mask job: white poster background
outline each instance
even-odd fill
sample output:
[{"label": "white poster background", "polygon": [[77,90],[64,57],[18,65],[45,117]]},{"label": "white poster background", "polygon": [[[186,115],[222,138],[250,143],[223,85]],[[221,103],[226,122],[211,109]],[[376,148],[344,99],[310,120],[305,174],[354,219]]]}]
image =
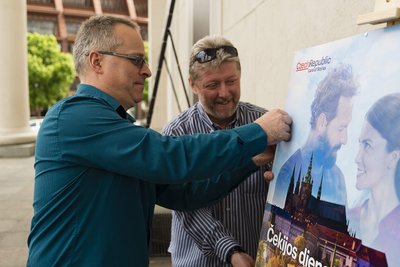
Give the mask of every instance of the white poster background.
[{"label": "white poster background", "polygon": [[[358,93],[354,98],[353,117],[348,129],[348,142],[338,151],[337,164],[344,174],[347,189],[348,207],[352,208],[358,203],[363,193],[355,188],[357,167],[355,163],[355,159],[358,149],[358,140],[366,112],[377,99],[389,93],[400,92],[400,25],[369,32],[322,45],[300,50],[295,56],[291,72],[291,79],[289,85],[289,91],[285,109],[293,118],[292,139],[289,143],[282,143],[278,145],[273,167],[273,172],[277,176],[282,165],[295,151],[305,143],[310,127],[310,109],[318,83],[326,76],[327,72],[341,63],[352,65],[354,76],[358,79],[359,85]],[[324,65],[325,70],[312,72],[304,71],[296,71],[296,64],[312,59],[319,60],[326,57],[330,57],[330,63]],[[268,198],[267,201],[272,204],[277,204],[272,201],[276,179],[270,183]],[[275,192],[281,193],[286,195],[286,192]]]}]

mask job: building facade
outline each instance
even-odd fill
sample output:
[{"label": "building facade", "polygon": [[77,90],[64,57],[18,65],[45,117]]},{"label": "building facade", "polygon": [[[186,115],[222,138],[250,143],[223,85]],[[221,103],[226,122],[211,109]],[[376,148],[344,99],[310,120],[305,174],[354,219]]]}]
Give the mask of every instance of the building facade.
[{"label": "building facade", "polygon": [[72,52],[72,48],[76,34],[82,22],[91,16],[96,15],[103,14],[121,16],[130,18],[141,26],[143,40],[147,40],[147,27],[148,23],[147,12],[147,0],[58,0],[27,0],[27,8],[28,32],[37,32],[43,34],[50,34],[55,35],[61,47],[62,51],[67,52]]}]

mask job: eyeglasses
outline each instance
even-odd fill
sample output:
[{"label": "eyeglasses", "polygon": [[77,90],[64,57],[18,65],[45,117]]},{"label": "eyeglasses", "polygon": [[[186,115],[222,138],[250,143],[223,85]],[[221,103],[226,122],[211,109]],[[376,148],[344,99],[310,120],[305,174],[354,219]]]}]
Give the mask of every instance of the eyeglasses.
[{"label": "eyeglasses", "polygon": [[115,56],[128,59],[129,60],[136,66],[139,68],[142,68],[144,64],[148,64],[147,63],[144,56],[140,55],[131,54],[127,54],[115,52],[109,51],[99,51],[97,52],[101,54]]},{"label": "eyeglasses", "polygon": [[223,49],[224,52],[232,56],[232,57],[236,57],[238,56],[238,52],[236,48],[232,46],[220,46],[222,47],[214,48],[208,48],[203,50],[199,52],[195,55],[194,60],[200,63],[203,63],[211,61],[216,58],[218,50]]}]

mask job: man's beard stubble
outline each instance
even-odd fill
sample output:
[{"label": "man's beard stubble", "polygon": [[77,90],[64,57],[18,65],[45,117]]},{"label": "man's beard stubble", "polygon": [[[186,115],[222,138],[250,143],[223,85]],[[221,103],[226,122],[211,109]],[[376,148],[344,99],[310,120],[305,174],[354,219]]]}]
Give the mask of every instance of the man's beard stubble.
[{"label": "man's beard stubble", "polygon": [[327,135],[323,135],[319,141],[319,145],[315,148],[314,153],[314,161],[317,165],[324,166],[324,169],[330,169],[335,165],[337,157],[337,151],[339,151],[342,145],[338,145],[334,147],[330,147],[329,141]]}]

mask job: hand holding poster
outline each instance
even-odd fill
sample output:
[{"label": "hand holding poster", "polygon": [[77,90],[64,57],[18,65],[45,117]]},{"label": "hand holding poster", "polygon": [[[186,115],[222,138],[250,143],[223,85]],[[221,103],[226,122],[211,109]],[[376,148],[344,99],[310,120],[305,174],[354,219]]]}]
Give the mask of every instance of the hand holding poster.
[{"label": "hand holding poster", "polygon": [[271,183],[263,221],[256,266],[398,266],[400,251],[400,98],[400,27],[396,26],[367,33],[299,51],[295,57],[286,109],[293,119],[292,142],[278,144],[273,171],[278,177]]}]

